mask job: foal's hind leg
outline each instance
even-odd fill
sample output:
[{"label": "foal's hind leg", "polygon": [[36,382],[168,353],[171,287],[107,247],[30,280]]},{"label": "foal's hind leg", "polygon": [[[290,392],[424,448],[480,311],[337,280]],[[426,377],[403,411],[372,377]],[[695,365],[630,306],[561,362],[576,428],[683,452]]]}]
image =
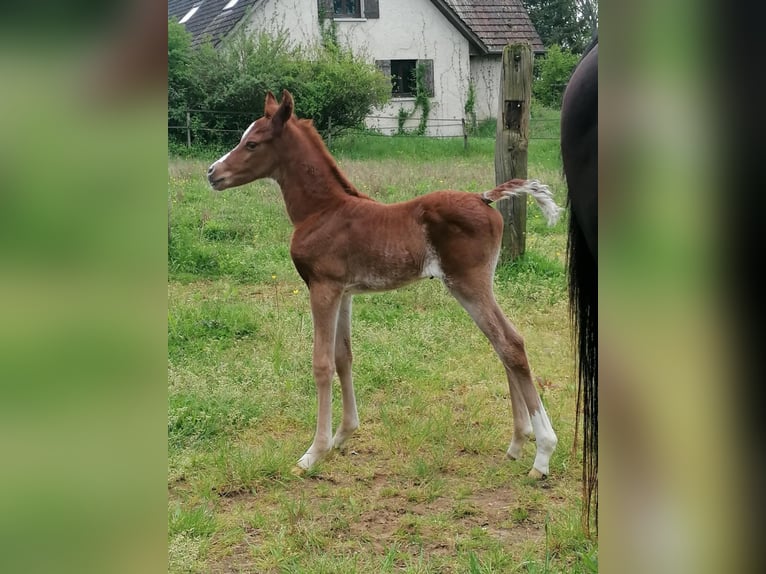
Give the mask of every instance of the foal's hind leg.
[{"label": "foal's hind leg", "polygon": [[356,430],[359,424],[352,374],[352,355],[350,338],[351,302],[352,295],[346,294],[342,298],[338,315],[335,345],[335,366],[341,384],[343,412],[341,424],[336,431],[332,444],[336,448],[340,448],[344,443]]},{"label": "foal's hind leg", "polygon": [[522,337],[514,328],[497,305],[489,281],[478,282],[474,280],[469,282],[452,281],[448,287],[452,293],[468,312],[485,335],[489,339],[505,368],[508,380],[514,419],[514,434],[507,453],[510,458],[519,458],[524,444],[532,430],[536,436],[537,453],[530,476],[538,478],[549,474],[549,461],[557,443],[557,438],[533,383]]}]

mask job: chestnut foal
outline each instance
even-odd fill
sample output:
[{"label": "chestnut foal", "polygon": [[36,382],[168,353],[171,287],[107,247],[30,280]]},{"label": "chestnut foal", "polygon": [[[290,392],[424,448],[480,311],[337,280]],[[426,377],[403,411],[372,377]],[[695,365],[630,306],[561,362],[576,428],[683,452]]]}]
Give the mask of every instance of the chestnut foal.
[{"label": "chestnut foal", "polygon": [[[318,397],[317,427],[313,442],[298,462],[297,472],[308,469],[354,434],[359,424],[351,370],[350,322],[352,294],[394,289],[423,278],[439,278],[467,311],[492,344],[504,366],[509,383],[514,429],[507,455],[516,460],[533,432],[536,438],[537,452],[530,476],[540,478],[549,473],[549,460],[558,440],[533,383],[522,337],[502,313],[493,295],[493,277],[499,253],[504,221],[490,203],[512,196],[529,193],[536,200],[552,226],[560,212],[547,187],[534,180],[512,180],[484,193],[438,191],[397,204],[381,204],[359,192],[339,169],[310,120],[300,120],[293,115],[293,97],[285,89],[280,106],[271,92],[266,95],[264,115],[249,126],[238,145],[210,166],[206,176],[214,190],[223,190],[270,176],[279,183],[289,217],[294,226],[290,251],[295,267],[309,288],[314,331],[313,370]],[[332,437],[331,404],[331,383],[336,370],[341,383],[343,412],[341,425]]]}]

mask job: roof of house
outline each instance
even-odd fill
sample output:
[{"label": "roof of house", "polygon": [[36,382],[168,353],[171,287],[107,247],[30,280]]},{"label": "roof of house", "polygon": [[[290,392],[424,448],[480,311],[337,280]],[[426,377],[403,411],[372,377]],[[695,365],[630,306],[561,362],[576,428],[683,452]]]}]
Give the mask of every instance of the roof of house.
[{"label": "roof of house", "polygon": [[201,0],[200,0],[168,0],[168,20],[181,21],[193,8],[197,7],[197,11],[184,24],[188,32],[192,34],[194,45],[203,41],[208,34],[213,45],[217,45],[234,27],[242,18],[250,7],[259,0]]},{"label": "roof of house", "polygon": [[[479,53],[500,53],[509,42],[529,41],[534,52],[544,51],[543,45],[523,5],[521,0],[431,0],[444,16],[463,34]],[[168,0],[168,19],[182,20],[195,6],[197,11],[183,24],[192,35],[194,44],[201,42],[208,34],[213,44],[217,45],[236,25],[243,17],[251,6],[260,0]]]},{"label": "roof of house", "polygon": [[508,43],[526,41],[530,43],[533,52],[541,52],[545,50],[542,42],[521,0],[443,0],[483,43],[488,53],[500,53]]}]

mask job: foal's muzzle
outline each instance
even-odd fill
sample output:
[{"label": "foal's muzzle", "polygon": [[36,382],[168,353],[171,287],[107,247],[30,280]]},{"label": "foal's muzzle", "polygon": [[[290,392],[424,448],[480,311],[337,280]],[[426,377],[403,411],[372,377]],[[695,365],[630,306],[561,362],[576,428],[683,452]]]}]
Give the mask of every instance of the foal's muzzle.
[{"label": "foal's muzzle", "polygon": [[226,178],[222,177],[219,177],[215,174],[217,162],[214,162],[209,168],[207,172],[207,178],[209,183],[214,190],[218,191],[219,189],[218,185]]}]

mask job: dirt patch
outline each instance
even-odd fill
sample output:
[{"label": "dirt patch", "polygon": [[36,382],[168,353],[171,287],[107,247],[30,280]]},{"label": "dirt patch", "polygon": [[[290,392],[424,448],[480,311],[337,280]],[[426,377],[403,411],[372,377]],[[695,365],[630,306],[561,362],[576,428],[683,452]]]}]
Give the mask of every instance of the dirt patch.
[{"label": "dirt patch", "polygon": [[516,506],[517,498],[510,486],[498,489],[481,491],[465,499],[465,502],[472,506],[477,510],[475,514],[464,519],[466,523],[483,528],[493,537],[506,544],[515,544],[530,540],[541,540],[544,536],[544,527],[534,521],[533,517],[514,523],[512,516],[512,511]]},{"label": "dirt patch", "polygon": [[381,491],[390,485],[383,476],[376,476],[371,483],[373,506],[362,513],[351,526],[349,535],[367,537],[376,552],[382,553],[395,542],[407,547],[407,542],[416,542],[417,553],[421,548],[431,554],[454,554],[457,535],[468,533],[474,528],[481,528],[490,536],[504,545],[518,544],[530,540],[541,540],[544,536],[544,528],[531,518],[515,523],[512,518],[512,512],[516,505],[516,495],[511,487],[481,491],[461,500],[443,496],[431,501],[413,503],[401,495],[383,496]]},{"label": "dirt patch", "polygon": [[259,543],[260,537],[259,531],[251,527],[246,527],[240,542],[234,546],[228,548],[226,552],[215,560],[207,562],[212,574],[227,574],[245,572],[251,572],[255,566],[251,550],[251,547],[255,546]]}]

